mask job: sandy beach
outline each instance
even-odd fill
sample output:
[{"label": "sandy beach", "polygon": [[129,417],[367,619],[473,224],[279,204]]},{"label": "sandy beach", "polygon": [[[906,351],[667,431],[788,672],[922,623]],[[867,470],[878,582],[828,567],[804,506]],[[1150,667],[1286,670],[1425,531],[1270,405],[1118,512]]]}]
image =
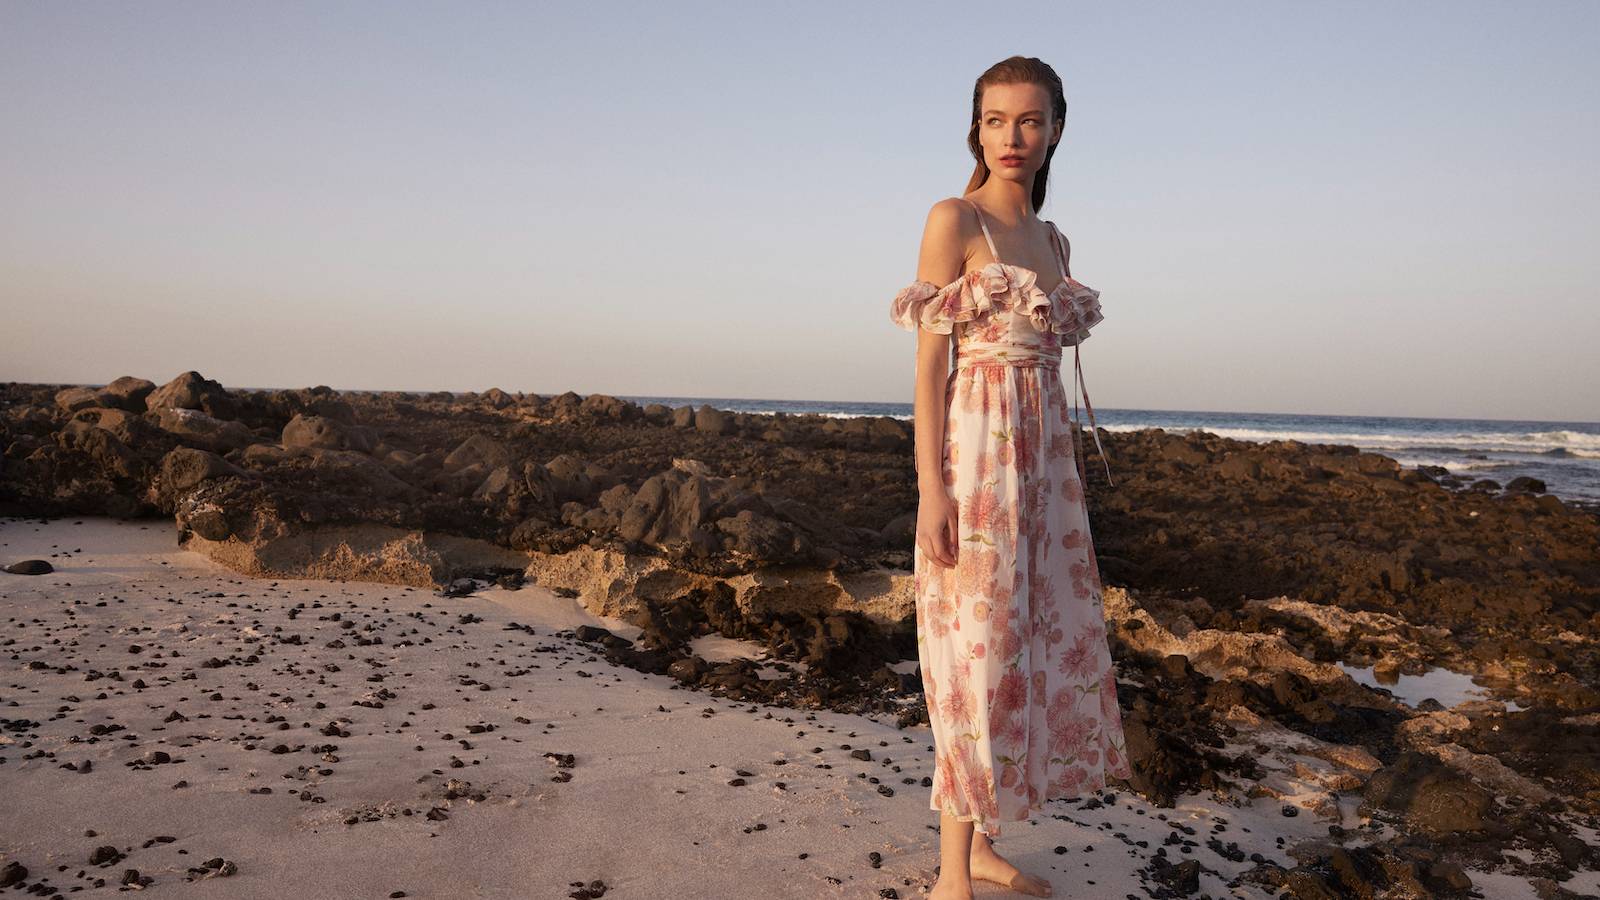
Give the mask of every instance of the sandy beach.
[{"label": "sandy beach", "polygon": [[[937,877],[938,815],[929,807],[935,754],[917,661],[909,547],[916,503],[908,423],[882,416],[762,415],[576,395],[231,390],[191,370],[163,385],[131,376],[102,387],[6,384],[0,430],[0,581],[10,668],[0,698],[0,890],[34,894],[190,884],[245,897],[922,897]],[[1058,897],[1347,897],[1562,898],[1600,896],[1599,517],[1527,480],[1466,482],[1349,446],[1245,441],[1158,429],[1100,435],[1128,474],[1114,489],[1088,476],[1106,618],[1133,777],[1099,793],[1052,801],[1029,822],[1004,827],[996,846],[1020,868],[1050,879]],[[1015,895],[980,881],[977,896]]]},{"label": "sandy beach", "polygon": [[[464,598],[376,583],[244,578],[178,545],[170,525],[93,519],[0,521],[0,552],[6,559],[45,558],[56,571],[40,576],[0,575],[9,647],[0,778],[7,800],[0,818],[4,862],[26,866],[30,888],[112,891],[129,878],[156,890],[204,880],[185,896],[274,897],[917,897],[934,878],[937,821],[927,805],[932,756],[926,725],[900,730],[889,720],[734,702],[683,689],[672,679],[612,666],[572,634],[581,625],[636,631],[541,588],[486,588]],[[1199,890],[1211,896],[1274,896],[1272,889],[1225,885],[1257,854],[1293,867],[1285,848],[1327,833],[1327,825],[1310,814],[1285,817],[1277,801],[1195,793],[1162,810],[1125,791],[1052,804],[1036,822],[1010,828],[997,846],[1020,866],[1050,879],[1058,897],[1158,896],[1147,866],[1153,854],[1198,862]],[[1470,872],[1484,897],[1539,897],[1526,879]],[[711,640],[698,648],[708,657],[738,655],[741,642]],[[1600,876],[1588,872],[1567,889],[1600,892]],[[979,897],[1009,893],[980,882]]]}]

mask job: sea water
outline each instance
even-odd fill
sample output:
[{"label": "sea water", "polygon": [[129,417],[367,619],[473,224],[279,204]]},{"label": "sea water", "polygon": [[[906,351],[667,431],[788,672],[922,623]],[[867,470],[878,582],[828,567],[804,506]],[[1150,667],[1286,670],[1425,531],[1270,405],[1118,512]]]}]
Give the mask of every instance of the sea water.
[{"label": "sea water", "polygon": [[[1503,486],[1513,478],[1526,475],[1543,480],[1549,493],[1565,499],[1600,505],[1600,423],[1524,420],[1417,418],[1210,411],[1144,410],[1095,407],[1097,425],[1108,431],[1130,431],[1157,426],[1170,432],[1206,431],[1222,437],[1251,441],[1293,440],[1308,444],[1343,444],[1391,457],[1406,468],[1427,465],[1443,467],[1453,475],[1470,480],[1489,477]],[[911,420],[912,404],[790,400],[625,396],[640,405],[658,403],[672,407],[709,405],[717,409],[753,413],[817,414],[836,417],[887,416]]]}]

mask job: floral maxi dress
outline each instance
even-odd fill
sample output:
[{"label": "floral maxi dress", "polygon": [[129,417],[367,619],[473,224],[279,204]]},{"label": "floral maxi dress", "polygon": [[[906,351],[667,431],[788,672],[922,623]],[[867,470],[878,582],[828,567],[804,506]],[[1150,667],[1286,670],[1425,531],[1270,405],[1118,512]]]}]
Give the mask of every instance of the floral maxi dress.
[{"label": "floral maxi dress", "polygon": [[[945,569],[913,549],[919,662],[936,752],[930,808],[948,813],[991,836],[1000,834],[1000,822],[1025,820],[1047,800],[1077,797],[1105,786],[1107,777],[1130,778],[1084,488],[1082,455],[1073,430],[1081,371],[1076,347],[1102,319],[1098,292],[1068,276],[1057,228],[1050,224],[1062,284],[1046,295],[1032,270],[1002,263],[979,210],[993,262],[944,287],[918,280],[894,297],[890,318],[905,329],[954,334],[954,362],[947,382],[942,474],[958,513],[957,566]],[[1074,346],[1074,398],[1070,417],[1059,367],[1063,346]],[[1083,395],[1097,447],[1099,439],[1085,387]]]}]

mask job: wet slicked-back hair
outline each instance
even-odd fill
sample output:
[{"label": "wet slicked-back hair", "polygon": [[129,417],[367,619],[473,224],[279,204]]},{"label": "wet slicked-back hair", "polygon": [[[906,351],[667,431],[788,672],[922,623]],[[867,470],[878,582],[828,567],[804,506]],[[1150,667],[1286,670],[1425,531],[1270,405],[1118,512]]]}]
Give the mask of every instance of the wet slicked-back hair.
[{"label": "wet slicked-back hair", "polygon": [[[979,136],[982,112],[981,106],[984,89],[993,85],[1032,83],[1044,88],[1051,98],[1052,121],[1064,123],[1066,108],[1063,83],[1052,67],[1036,57],[1012,56],[995,64],[980,75],[975,84],[972,102],[972,119],[967,143],[977,165],[963,193],[969,193],[983,184],[991,173],[985,162]],[[1060,141],[1047,147],[1044,163],[1036,174],[1031,192],[1033,210],[1036,214],[1045,202],[1051,160]]]}]

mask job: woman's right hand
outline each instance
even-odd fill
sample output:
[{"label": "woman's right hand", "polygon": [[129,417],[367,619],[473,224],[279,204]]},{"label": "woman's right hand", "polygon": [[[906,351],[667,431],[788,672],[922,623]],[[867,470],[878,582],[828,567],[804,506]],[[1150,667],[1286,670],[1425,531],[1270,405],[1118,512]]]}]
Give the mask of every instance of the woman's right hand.
[{"label": "woman's right hand", "polygon": [[943,489],[921,493],[919,501],[916,530],[916,543],[924,557],[937,564],[948,568],[956,565],[959,527],[957,506]]}]

